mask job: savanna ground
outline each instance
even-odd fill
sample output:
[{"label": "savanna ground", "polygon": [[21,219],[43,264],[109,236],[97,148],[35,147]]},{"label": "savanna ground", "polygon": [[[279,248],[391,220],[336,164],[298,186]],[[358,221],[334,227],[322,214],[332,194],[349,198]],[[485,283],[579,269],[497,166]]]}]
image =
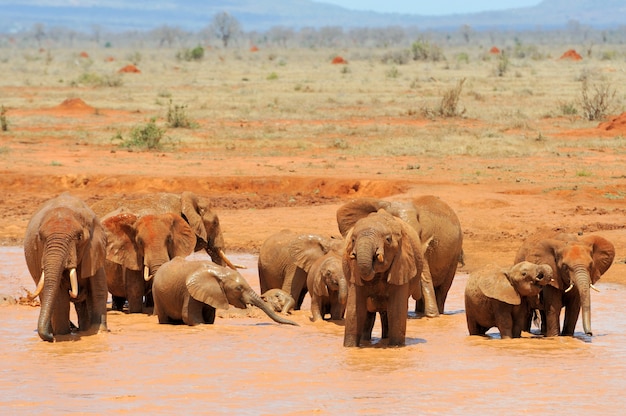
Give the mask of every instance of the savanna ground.
[{"label": "savanna ground", "polygon": [[[10,285],[35,289],[24,269],[20,248],[28,219],[42,202],[66,190],[90,203],[109,196],[189,190],[211,197],[224,231],[228,252],[249,267],[242,272],[253,283],[257,280],[254,257],[265,238],[280,229],[337,234],[335,210],[351,197],[370,196],[398,199],[425,194],[438,195],[458,213],[464,232],[465,265],[452,286],[444,317],[408,320],[406,348],[342,348],[342,324],[309,321],[306,309],[291,316],[301,327],[272,325],[260,314],[220,316],[215,325],[194,327],[158,325],[154,316],[109,312],[109,333],[70,339],[78,342],[42,343],[35,331],[38,309],[20,305],[3,308],[1,355],[12,358],[3,364],[0,380],[1,406],[20,414],[114,413],[265,414],[502,414],[507,413],[622,414],[626,322],[622,316],[626,237],[626,142],[623,121],[626,54],[622,45],[612,47],[612,59],[584,56],[582,61],[558,60],[565,47],[547,48],[539,59],[511,59],[501,77],[500,58],[478,47],[444,51],[447,61],[382,64],[383,50],[209,50],[201,62],[177,61],[173,50],[87,49],[88,57],[80,57],[80,50],[0,50],[0,102],[9,130],[0,132],[0,242],[5,269],[1,273]],[[616,260],[597,286],[604,292],[593,296],[594,337],[506,340],[467,336],[461,291],[468,273],[488,263],[510,265],[520,243],[531,233],[544,228],[603,235],[616,245]],[[580,105],[582,80],[616,89],[611,120],[585,120]],[[158,151],[125,146],[154,119],[151,131],[165,130]],[[465,78],[454,118],[436,115],[443,96]],[[167,126],[168,109],[177,106],[192,121],[192,129]],[[118,73],[119,68],[134,62],[140,73]],[[330,64],[337,52],[349,63]]]},{"label": "savanna ground", "polygon": [[[558,59],[565,47],[546,48],[540,59],[508,59],[504,68],[501,56],[481,48],[446,51],[446,61],[410,61],[405,66],[382,62],[383,50],[208,50],[202,62],[178,61],[173,50],[86,50],[87,58],[75,50],[2,50],[0,96],[9,130],[0,132],[1,189],[0,238],[5,245],[20,245],[28,219],[40,203],[66,190],[91,203],[111,195],[190,190],[211,197],[222,222],[228,250],[255,253],[266,236],[283,228],[337,234],[334,213],[339,204],[357,196],[373,196],[395,199],[424,194],[438,195],[455,209],[463,225],[467,272],[485,263],[509,264],[523,238],[541,228],[559,228],[573,232],[598,232],[612,240],[617,248],[616,264],[604,279],[620,280],[625,257],[626,131],[622,118],[609,122],[624,109],[625,57],[614,51],[611,60],[587,55],[582,60]],[[587,121],[581,107],[581,84],[586,79],[591,89],[606,85],[614,94],[608,119]],[[158,151],[127,147],[135,129],[145,128],[151,120],[164,132]],[[465,78],[454,118],[436,115],[444,95],[457,85]],[[175,109],[192,124],[190,128],[168,128],[167,113]],[[140,73],[119,73],[120,69],[134,61]],[[348,64],[330,64],[336,54],[341,54]]]}]

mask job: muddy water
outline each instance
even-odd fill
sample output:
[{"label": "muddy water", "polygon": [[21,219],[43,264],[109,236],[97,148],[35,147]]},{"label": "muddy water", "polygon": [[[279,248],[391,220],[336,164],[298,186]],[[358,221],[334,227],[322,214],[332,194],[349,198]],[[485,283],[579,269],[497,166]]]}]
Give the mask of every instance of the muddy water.
[{"label": "muddy water", "polygon": [[[330,322],[310,323],[306,309],[292,316],[301,327],[281,326],[258,313],[239,314],[228,311],[213,324],[195,327],[159,325],[155,316],[109,313],[109,333],[87,336],[69,336],[56,343],[41,342],[36,333],[38,308],[18,305],[0,307],[0,406],[5,414],[99,414],[117,412],[123,414],[232,414],[245,415],[322,414],[464,414],[543,413],[558,414],[622,414],[626,404],[626,318],[622,315],[625,286],[599,283],[601,293],[593,293],[593,337],[585,337],[578,327],[576,337],[545,339],[528,337],[516,340],[499,340],[494,329],[490,338],[467,337],[462,295],[467,275],[459,274],[452,287],[445,316],[435,319],[412,319],[408,322],[407,347],[347,349],[342,347],[342,326]],[[19,247],[1,247],[0,252],[0,293],[23,294],[22,287],[34,290]],[[244,274],[258,290],[254,256],[230,255],[237,262],[249,266]]]}]

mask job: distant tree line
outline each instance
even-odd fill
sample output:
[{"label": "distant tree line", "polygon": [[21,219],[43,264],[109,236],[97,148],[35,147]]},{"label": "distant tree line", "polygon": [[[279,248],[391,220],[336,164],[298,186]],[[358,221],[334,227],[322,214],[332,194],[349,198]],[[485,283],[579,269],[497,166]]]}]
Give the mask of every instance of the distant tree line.
[{"label": "distant tree line", "polygon": [[207,26],[197,31],[189,31],[165,24],[146,31],[108,32],[100,25],[93,25],[88,33],[76,31],[66,27],[47,27],[41,23],[34,24],[31,29],[11,34],[0,34],[0,47],[76,47],[96,44],[105,47],[111,46],[133,48],[153,47],[164,48],[187,48],[199,45],[213,48],[246,48],[253,46],[271,48],[334,48],[367,47],[377,48],[412,47],[418,39],[441,47],[479,44],[488,47],[492,45],[518,47],[522,44],[544,45],[567,44],[599,45],[604,44],[626,44],[626,25],[611,29],[597,29],[572,20],[564,28],[545,30],[540,28],[522,31],[502,30],[475,30],[467,24],[452,30],[422,30],[417,27],[396,26],[351,28],[347,29],[337,26],[292,28],[280,26],[273,27],[266,31],[245,31],[235,17],[225,12],[215,14]]}]

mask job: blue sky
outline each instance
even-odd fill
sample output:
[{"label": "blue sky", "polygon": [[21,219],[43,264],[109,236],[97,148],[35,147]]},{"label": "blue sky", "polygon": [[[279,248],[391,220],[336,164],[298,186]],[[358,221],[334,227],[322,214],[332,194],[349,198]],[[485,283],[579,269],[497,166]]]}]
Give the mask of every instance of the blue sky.
[{"label": "blue sky", "polygon": [[424,15],[437,15],[461,13],[470,13],[491,10],[500,10],[514,8],[533,6],[539,4],[542,0],[313,0],[317,2],[333,4],[349,9],[356,10],[367,10],[379,12],[389,12]]}]

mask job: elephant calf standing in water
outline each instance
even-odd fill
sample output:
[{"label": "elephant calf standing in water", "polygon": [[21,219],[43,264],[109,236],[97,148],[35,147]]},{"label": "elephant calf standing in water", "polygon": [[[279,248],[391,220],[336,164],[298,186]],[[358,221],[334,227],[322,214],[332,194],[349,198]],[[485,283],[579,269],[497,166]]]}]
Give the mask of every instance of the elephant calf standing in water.
[{"label": "elephant calf standing in water", "polygon": [[235,270],[220,266],[208,260],[194,261],[188,261],[181,257],[176,257],[161,266],[154,276],[153,289],[153,295],[155,307],[154,313],[158,316],[159,323],[184,323],[188,325],[207,324],[214,324],[216,309],[227,309],[230,304],[241,309],[246,309],[247,304],[257,306],[276,322],[283,324],[297,325],[296,323],[282,317],[254,291],[243,277]]},{"label": "elephant calf standing in water", "polygon": [[551,267],[547,264],[539,265],[524,261],[509,268],[495,269],[489,266],[477,273],[473,273],[468,280],[465,290],[465,304],[467,324],[470,335],[485,335],[486,331],[493,327],[497,327],[502,339],[509,338],[519,338],[523,329],[526,327],[532,309],[539,304],[539,294],[542,288],[552,280],[553,275]]}]

